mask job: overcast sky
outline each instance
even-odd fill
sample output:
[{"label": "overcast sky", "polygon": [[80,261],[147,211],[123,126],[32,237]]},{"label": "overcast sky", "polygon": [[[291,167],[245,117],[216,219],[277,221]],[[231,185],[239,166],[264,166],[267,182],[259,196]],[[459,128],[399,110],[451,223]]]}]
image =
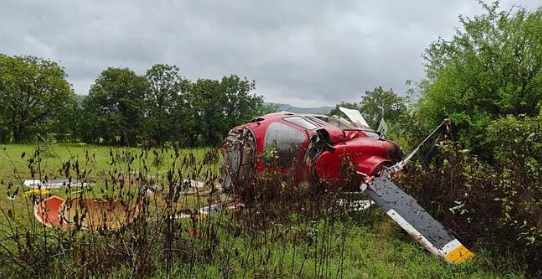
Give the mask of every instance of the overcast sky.
[{"label": "overcast sky", "polygon": [[[188,78],[219,78],[225,75],[234,74],[256,80],[257,93],[264,95],[267,102],[278,102],[301,106],[333,105],[341,101],[358,101],[365,90],[381,85],[403,95],[406,79],[419,80],[424,76],[421,55],[430,42],[441,36],[448,38],[452,36],[460,15],[472,16],[482,12],[480,5],[474,0],[349,1],[279,0],[270,1],[248,0],[213,1],[131,0],[98,1],[94,0],[54,0],[50,1],[0,0],[0,53],[11,55],[33,55],[59,61],[66,70],[77,94],[87,94],[90,86],[102,70],[108,67],[129,67],[141,75],[152,65],[158,63],[176,64],[180,67],[182,75]],[[540,0],[502,1],[501,6],[506,9],[515,4],[535,10]]]}]

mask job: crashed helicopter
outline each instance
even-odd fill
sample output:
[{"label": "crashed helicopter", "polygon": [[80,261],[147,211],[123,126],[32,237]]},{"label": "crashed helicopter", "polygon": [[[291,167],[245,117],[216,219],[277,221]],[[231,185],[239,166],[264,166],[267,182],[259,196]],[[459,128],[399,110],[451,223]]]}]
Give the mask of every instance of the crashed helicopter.
[{"label": "crashed helicopter", "polygon": [[[321,181],[328,187],[339,187],[348,191],[361,191],[418,242],[431,253],[453,263],[461,263],[473,257],[473,253],[464,246],[410,196],[393,183],[394,174],[402,170],[405,165],[428,140],[439,131],[450,128],[450,120],[445,120],[419,145],[407,156],[403,158],[402,150],[397,144],[383,138],[388,126],[381,120],[379,129],[375,131],[371,130],[359,111],[340,107],[340,109],[350,120],[338,116],[315,115],[304,115],[287,112],[272,113],[259,117],[251,122],[231,129],[223,145],[222,186],[225,191],[239,192],[241,187],[257,187],[258,177],[269,171],[279,173],[294,185],[314,179]],[[354,167],[356,179],[348,181],[341,171],[341,166],[346,157]]]},{"label": "crashed helicopter", "polygon": [[[347,191],[361,191],[369,198],[418,242],[431,253],[453,263],[462,263],[475,255],[464,246],[437,221],[431,216],[411,197],[394,184],[392,178],[408,163],[421,147],[439,131],[450,126],[450,120],[444,121],[405,158],[399,145],[383,138],[388,125],[382,120],[377,131],[372,131],[358,110],[339,108],[350,120],[335,116],[315,115],[303,115],[286,112],[275,113],[262,116],[249,123],[231,129],[223,145],[223,158],[221,170],[222,191],[237,193],[248,190],[238,188],[257,187],[258,177],[267,172],[279,173],[294,185],[317,180],[327,187],[333,187]],[[107,201],[100,198],[78,199],[67,201],[59,197],[54,196],[36,203],[34,212],[37,219],[46,226],[68,229],[78,226],[86,230],[105,229],[118,229],[138,218],[141,204],[130,207],[119,201]],[[29,180],[24,183],[28,187],[39,188],[52,188],[67,185],[65,181],[44,182]],[[345,159],[355,168],[355,176],[353,180],[341,171]],[[208,214],[217,210],[224,205],[210,205],[200,209],[199,214]],[[78,212],[83,212],[89,217],[83,222],[75,222]],[[201,182],[194,181],[197,188]]]}]

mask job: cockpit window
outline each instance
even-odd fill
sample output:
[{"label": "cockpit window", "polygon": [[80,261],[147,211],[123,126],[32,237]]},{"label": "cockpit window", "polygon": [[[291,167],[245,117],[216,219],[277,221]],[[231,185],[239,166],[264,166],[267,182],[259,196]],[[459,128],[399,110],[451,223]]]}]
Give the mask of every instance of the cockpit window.
[{"label": "cockpit window", "polygon": [[344,131],[345,130],[358,130],[363,132],[366,136],[377,139],[381,136],[376,132],[372,130],[364,129],[355,126],[350,123],[345,119],[340,117],[335,116],[317,115],[312,115],[310,116],[305,116],[305,117],[313,122],[318,123],[318,124],[322,122],[330,124],[339,128]]},{"label": "cockpit window", "polygon": [[284,118],[284,120],[299,126],[303,128],[308,130],[312,130],[317,128],[317,126],[312,123],[301,117],[286,117],[288,118]]},{"label": "cockpit window", "polygon": [[318,119],[327,123],[335,126],[341,129],[357,129],[356,127],[352,125],[346,120],[342,118],[335,116],[315,115],[314,118]]},{"label": "cockpit window", "polygon": [[263,159],[265,165],[269,166],[292,167],[294,163],[300,156],[301,147],[306,140],[306,136],[305,132],[300,131],[283,123],[278,122],[274,122],[267,128],[264,140],[264,151],[262,155]]}]

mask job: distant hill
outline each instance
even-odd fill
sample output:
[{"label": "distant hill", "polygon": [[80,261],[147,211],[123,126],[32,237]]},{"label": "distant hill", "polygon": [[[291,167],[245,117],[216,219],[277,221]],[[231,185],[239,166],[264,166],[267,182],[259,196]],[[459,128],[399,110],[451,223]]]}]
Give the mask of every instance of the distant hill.
[{"label": "distant hill", "polygon": [[298,107],[287,104],[277,103],[267,103],[270,104],[277,105],[279,106],[278,111],[287,111],[295,113],[308,114],[325,114],[332,110],[334,107],[329,106],[315,107]]}]

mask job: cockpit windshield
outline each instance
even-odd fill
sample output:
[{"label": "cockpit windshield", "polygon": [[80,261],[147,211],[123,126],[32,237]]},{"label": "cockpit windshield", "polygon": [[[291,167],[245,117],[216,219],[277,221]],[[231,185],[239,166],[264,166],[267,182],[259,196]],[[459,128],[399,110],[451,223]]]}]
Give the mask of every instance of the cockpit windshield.
[{"label": "cockpit windshield", "polygon": [[360,128],[353,125],[347,120],[341,117],[336,116],[316,115],[305,115],[304,117],[309,120],[322,126],[328,125],[330,124],[335,126],[339,128],[344,131],[347,130],[357,130],[361,131],[369,137],[374,138],[380,138],[380,135],[376,132],[372,130]]},{"label": "cockpit windshield", "polygon": [[295,124],[305,129],[310,130],[316,129],[317,127],[316,125],[312,123],[301,117],[293,116],[295,117],[287,117],[283,119],[286,121]]},{"label": "cockpit windshield", "polygon": [[318,115],[314,115],[310,116],[305,117],[313,121],[322,121],[329,124],[336,126],[342,130],[347,129],[353,129],[351,130],[358,129],[358,128],[350,124],[346,119],[339,117],[335,116]]}]

